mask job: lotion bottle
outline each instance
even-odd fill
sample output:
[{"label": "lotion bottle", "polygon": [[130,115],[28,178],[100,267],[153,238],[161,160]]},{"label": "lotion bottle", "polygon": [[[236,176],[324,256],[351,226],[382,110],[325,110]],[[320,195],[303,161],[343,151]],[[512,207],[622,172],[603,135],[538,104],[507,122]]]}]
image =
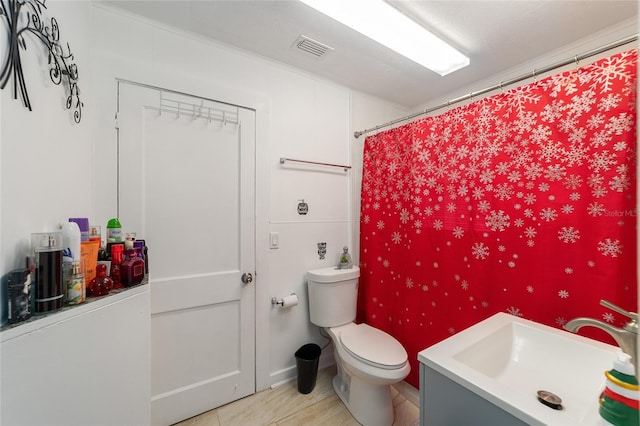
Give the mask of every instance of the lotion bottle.
[{"label": "lotion bottle", "polygon": [[67,304],[71,305],[75,305],[79,304],[84,303],[86,298],[85,279],[84,274],[81,267],[81,262],[74,262],[73,264],[71,277],[67,284]]}]

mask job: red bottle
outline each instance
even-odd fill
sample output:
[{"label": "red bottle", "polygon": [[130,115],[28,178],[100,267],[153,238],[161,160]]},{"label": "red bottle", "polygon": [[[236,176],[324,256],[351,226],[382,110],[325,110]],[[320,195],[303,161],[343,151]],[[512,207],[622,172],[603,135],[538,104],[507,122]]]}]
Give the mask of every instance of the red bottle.
[{"label": "red bottle", "polygon": [[145,265],[143,260],[137,256],[135,250],[127,250],[127,259],[123,261],[120,267],[120,276],[122,284],[127,287],[140,283],[144,279],[145,269]]},{"label": "red bottle", "polygon": [[88,290],[89,296],[97,297],[106,295],[110,292],[113,287],[113,280],[106,275],[106,265],[102,264],[96,264],[96,277],[90,281]]},{"label": "red bottle", "polygon": [[121,244],[113,244],[111,247],[111,266],[110,275],[113,282],[113,289],[119,289],[123,287],[121,280],[121,265],[123,261],[124,250],[124,246]]}]

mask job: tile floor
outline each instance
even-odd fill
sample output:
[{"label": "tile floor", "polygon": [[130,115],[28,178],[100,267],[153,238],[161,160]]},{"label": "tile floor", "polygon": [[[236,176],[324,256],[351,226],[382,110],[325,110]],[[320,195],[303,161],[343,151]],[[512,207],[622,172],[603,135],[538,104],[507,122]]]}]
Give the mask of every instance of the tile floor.
[{"label": "tile floor", "polygon": [[[339,426],[358,426],[359,424],[350,414],[333,390],[331,380],[335,373],[335,366],[319,371],[315,389],[309,394],[305,395],[298,393],[296,380],[290,381],[272,389],[266,390],[178,423],[176,426],[316,426],[324,425]],[[418,424],[420,410],[392,387],[395,416],[394,426],[410,426]]]}]

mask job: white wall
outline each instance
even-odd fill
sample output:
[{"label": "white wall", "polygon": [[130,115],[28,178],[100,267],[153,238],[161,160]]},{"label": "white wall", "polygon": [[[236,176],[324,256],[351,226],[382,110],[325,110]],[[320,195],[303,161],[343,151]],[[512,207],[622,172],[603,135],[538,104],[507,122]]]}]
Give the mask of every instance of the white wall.
[{"label": "white wall", "polygon": [[[198,37],[183,33],[97,5],[93,10],[93,62],[96,104],[96,184],[101,195],[95,199],[97,220],[102,223],[115,214],[115,132],[112,125],[115,108],[115,78],[121,78],[249,107],[257,110],[257,276],[254,284],[256,288],[257,340],[257,382],[260,389],[295,375],[295,350],[304,343],[325,343],[316,328],[309,323],[304,274],[307,269],[333,265],[344,245],[350,245],[350,174],[338,169],[311,168],[279,163],[280,157],[344,164],[350,163],[349,128],[350,105],[348,89],[303,73]],[[300,296],[300,305],[285,310],[271,306],[271,297],[283,297],[293,292]],[[280,249],[269,250],[269,232],[279,232]],[[316,244],[322,241],[328,244],[326,260],[319,260]],[[298,216],[297,205],[300,198],[309,204],[309,215]]]},{"label": "white wall", "polygon": [[[0,93],[0,193],[1,205],[0,228],[0,277],[6,281],[6,273],[13,269],[25,266],[25,256],[29,253],[31,232],[55,231],[57,224],[75,216],[93,217],[93,160],[93,113],[90,107],[84,110],[81,124],[74,124],[73,112],[65,109],[67,94],[65,85],[56,86],[50,81],[47,60],[47,51],[34,38],[24,37],[28,48],[20,51],[25,81],[33,112],[24,109],[21,99],[14,100],[12,90],[13,78]],[[23,423],[32,423],[37,416],[42,424],[43,411],[52,409],[47,403],[33,406],[33,398],[48,394],[51,389],[46,383],[56,383],[69,369],[59,362],[62,358],[71,361],[73,356],[84,356],[92,345],[79,347],[77,351],[59,345],[61,338],[76,332],[76,340],[80,345],[86,341],[78,334],[78,330],[88,330],[85,322],[78,321],[81,327],[75,328],[68,323],[47,333],[34,332],[7,342],[4,333],[0,350],[0,386],[2,421],[14,425],[19,417]],[[91,30],[91,3],[68,3],[53,4],[55,12],[48,14],[59,19],[61,45],[69,44],[78,64],[81,99],[87,106],[91,105],[91,46],[89,34]],[[5,58],[7,42],[5,30],[0,35],[0,57]],[[61,417],[61,413],[49,411],[52,424]],[[47,342],[42,346],[55,345],[48,353],[38,342]],[[111,360],[116,366],[123,358],[115,357]],[[78,389],[71,385],[67,390],[75,393]],[[88,365],[82,362],[75,364],[76,368]],[[46,370],[56,364],[57,370]],[[137,391],[132,390],[131,396],[135,398]],[[6,316],[3,305],[0,312]]]},{"label": "white wall", "polygon": [[[460,88],[454,92],[445,95],[440,98],[427,100],[416,110],[418,111],[445,103],[449,100],[464,96],[492,86],[499,85],[501,81],[505,81],[528,74],[532,76],[530,79],[517,83],[511,87],[504,86],[504,90],[528,84],[534,81],[533,72],[542,68],[556,64],[601,47],[638,33],[640,31],[638,17],[633,17],[624,22],[593,34],[588,37],[570,45],[560,46],[555,50],[539,57],[533,58],[517,66],[505,70],[499,74],[476,82],[470,86]],[[637,41],[597,55],[590,58],[579,61],[578,66],[584,66],[615,53],[631,49],[638,46]],[[540,79],[557,73],[576,68],[576,64],[572,63],[563,67],[556,69],[545,74],[537,73],[535,78]],[[434,111],[431,115],[436,115],[446,110]],[[500,91],[497,90],[483,96],[490,96]],[[473,101],[469,100],[455,105],[462,105]]]},{"label": "white wall", "polygon": [[[21,51],[22,64],[29,97],[33,108],[32,113],[23,107],[20,99],[14,101],[12,91],[13,79],[1,93],[2,116],[0,155],[2,214],[0,225],[0,276],[17,267],[24,267],[24,259],[30,247],[30,233],[53,231],[59,222],[66,221],[70,217],[93,217],[92,193],[93,117],[91,94],[90,38],[85,36],[90,33],[90,3],[55,3],[55,12],[48,16],[60,17],[60,41],[68,41],[79,68],[81,98],[86,105],[80,125],[74,124],[72,113],[64,108],[67,94],[63,85],[55,86],[49,79],[46,50],[32,38],[27,38],[27,51]],[[6,46],[4,30],[0,36],[0,46]]]},{"label": "white wall", "polygon": [[[3,254],[0,275],[20,266],[28,250],[30,233],[54,229],[56,224],[72,216],[85,216],[104,228],[108,219],[116,215],[116,136],[114,125],[116,106],[116,77],[255,108],[257,119],[257,276],[254,284],[256,289],[257,387],[262,389],[295,375],[295,350],[304,343],[314,342],[323,346],[326,341],[309,322],[305,276],[307,270],[336,264],[343,246],[348,246],[357,258],[357,247],[352,236],[359,230],[351,224],[354,211],[352,189],[360,171],[279,164],[280,157],[349,165],[359,154],[352,142],[351,110],[358,110],[356,126],[369,125],[380,119],[394,118],[379,112],[385,110],[384,102],[356,93],[354,106],[349,89],[292,68],[90,2],[56,1],[47,4],[49,13],[58,20],[62,38],[70,43],[80,71],[80,84],[85,105],[81,125],[73,124],[71,114],[61,106],[66,97],[61,87],[55,87],[42,76],[43,58],[31,52],[24,65],[34,111],[28,111],[6,91],[2,91],[2,138],[1,150],[2,207],[0,248]],[[271,305],[271,296],[283,297],[293,292],[299,295],[300,305],[286,310]],[[269,250],[269,232],[279,232],[280,249]],[[309,204],[309,214],[300,216],[296,208],[300,198]],[[317,254],[317,242],[327,242],[327,256],[322,261]],[[322,363],[331,362],[332,357],[323,355]],[[370,101],[371,121],[366,119]]]}]

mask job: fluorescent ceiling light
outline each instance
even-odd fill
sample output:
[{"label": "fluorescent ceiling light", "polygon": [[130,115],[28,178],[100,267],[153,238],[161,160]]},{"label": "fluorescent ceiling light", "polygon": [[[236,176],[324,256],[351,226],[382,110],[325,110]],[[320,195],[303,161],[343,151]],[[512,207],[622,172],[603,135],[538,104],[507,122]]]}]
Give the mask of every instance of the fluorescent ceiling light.
[{"label": "fluorescent ceiling light", "polygon": [[421,65],[443,76],[466,66],[470,63],[469,58],[382,0],[299,0],[324,14],[344,24]]}]

